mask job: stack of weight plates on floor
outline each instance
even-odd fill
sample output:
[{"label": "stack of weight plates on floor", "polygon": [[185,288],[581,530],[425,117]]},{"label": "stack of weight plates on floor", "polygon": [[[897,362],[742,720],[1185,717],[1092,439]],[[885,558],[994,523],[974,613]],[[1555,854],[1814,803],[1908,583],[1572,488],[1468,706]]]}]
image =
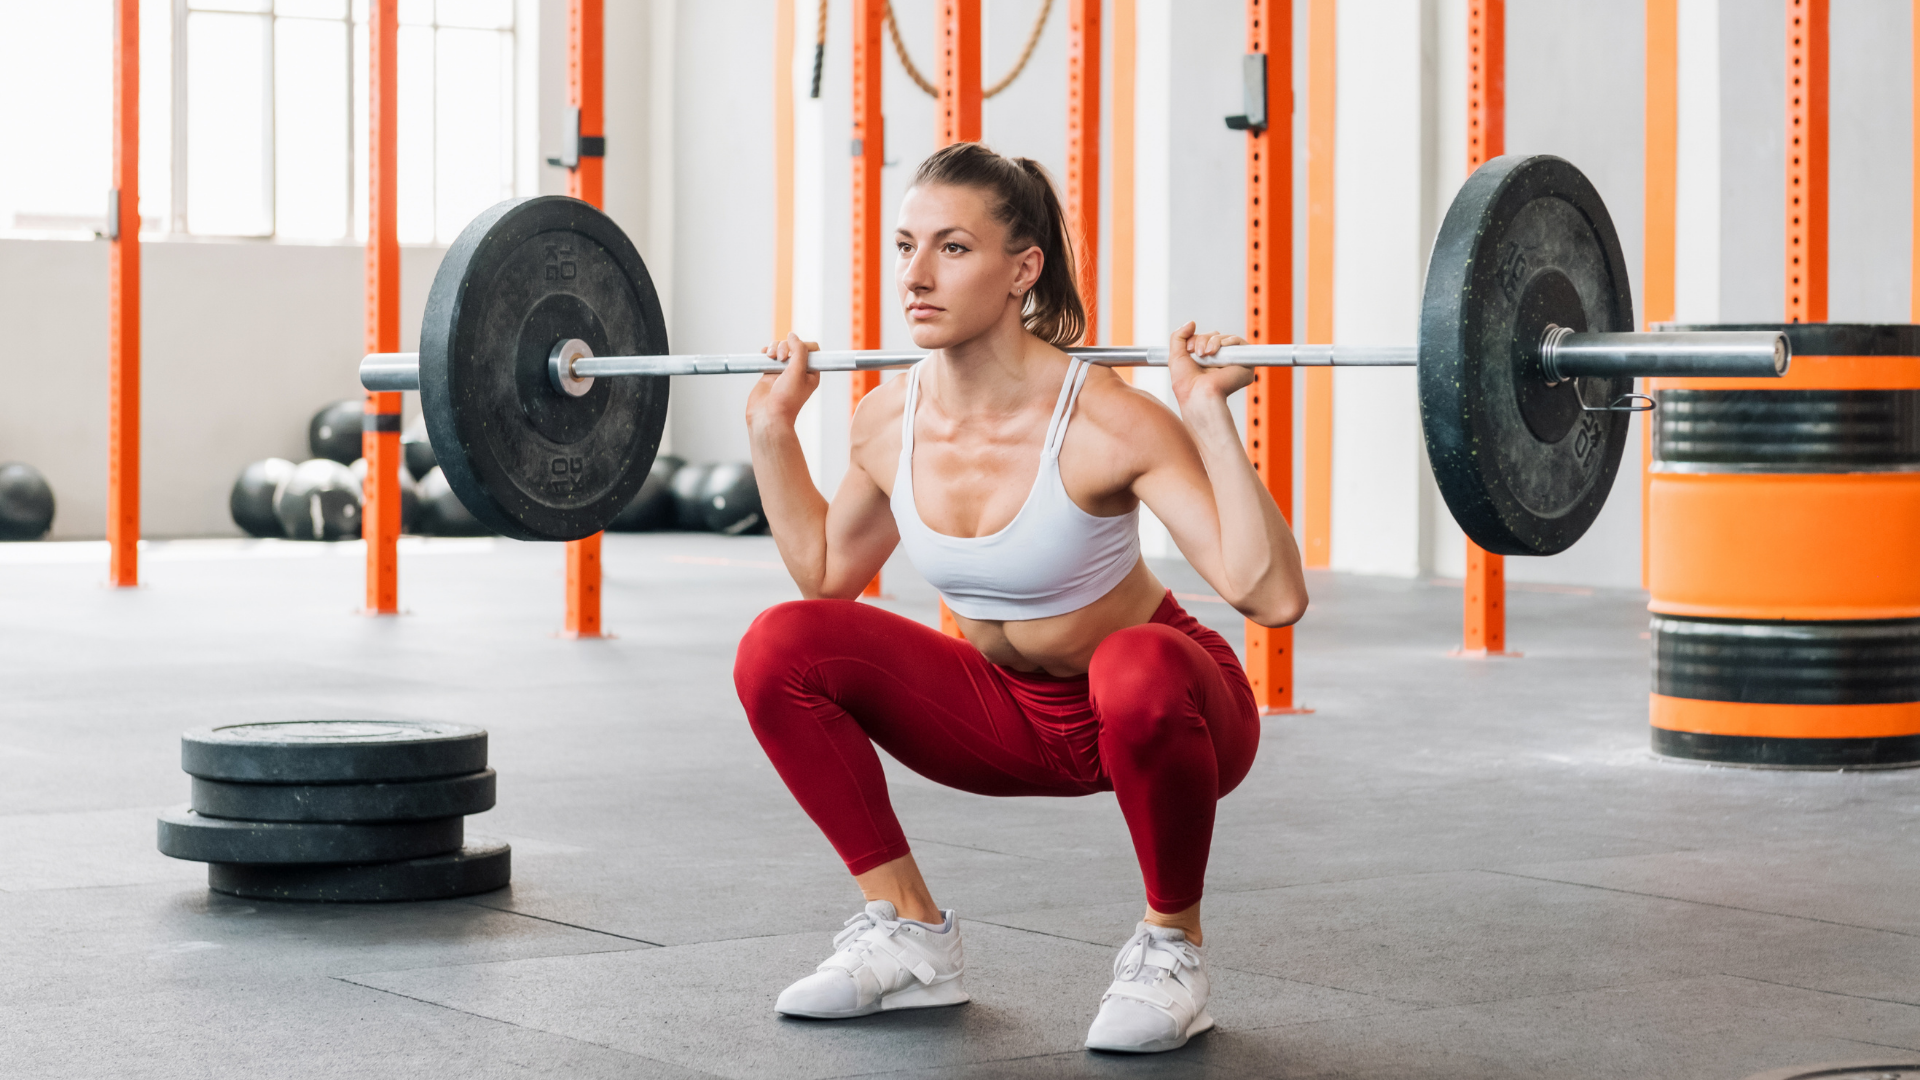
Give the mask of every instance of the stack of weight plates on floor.
[{"label": "stack of weight plates on floor", "polygon": [[464,841],[464,815],[486,811],[495,804],[495,772],[487,767],[486,730],[463,724],[397,721],[291,721],[201,728],[182,735],[182,767],[192,778],[191,804],[165,813],[158,824],[158,849],[167,856],[208,863],[210,889],[253,899],[353,902],[441,899],[487,892],[509,883],[510,847],[497,841]]}]

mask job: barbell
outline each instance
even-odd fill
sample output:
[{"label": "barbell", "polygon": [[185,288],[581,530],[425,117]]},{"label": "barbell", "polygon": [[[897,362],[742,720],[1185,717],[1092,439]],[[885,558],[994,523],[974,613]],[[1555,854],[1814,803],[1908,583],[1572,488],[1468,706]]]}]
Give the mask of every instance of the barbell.
[{"label": "barbell", "polygon": [[[1203,363],[1270,367],[1417,366],[1420,414],[1429,461],[1451,514],[1479,547],[1504,555],[1551,555],[1571,547],[1598,516],[1618,469],[1632,413],[1653,407],[1633,390],[1634,377],[1779,377],[1790,364],[1788,339],[1777,331],[1635,333],[1627,274],[1617,234],[1598,192],[1575,166],[1555,156],[1497,158],[1473,173],[1455,198],[1436,237],[1428,266],[1417,347],[1260,344],[1224,348]],[[429,294],[418,353],[369,354],[360,367],[362,385],[373,391],[418,390],[431,444],[453,492],[478,519],[504,535],[526,540],[572,540],[598,533],[629,503],[648,473],[664,428],[670,376],[769,372],[783,366],[761,354],[668,355],[664,320],[650,277],[633,243],[605,214],[578,199],[546,196],[500,202],[470,223],[446,253]],[[813,353],[810,366],[823,372],[908,367],[925,353],[859,349]],[[1108,366],[1165,366],[1165,347],[1087,347],[1066,352]]]}]

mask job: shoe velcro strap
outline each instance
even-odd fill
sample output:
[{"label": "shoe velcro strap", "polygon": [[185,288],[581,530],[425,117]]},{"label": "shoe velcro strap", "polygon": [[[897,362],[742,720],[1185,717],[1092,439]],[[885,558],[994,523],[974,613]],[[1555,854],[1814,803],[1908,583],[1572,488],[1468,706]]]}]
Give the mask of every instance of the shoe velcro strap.
[{"label": "shoe velcro strap", "polygon": [[1172,996],[1159,988],[1151,985],[1131,982],[1115,982],[1108,990],[1104,998],[1121,997],[1133,999],[1162,1009],[1171,1013],[1180,1004]]},{"label": "shoe velcro strap", "polygon": [[906,947],[890,938],[877,943],[878,947],[893,959],[904,969],[909,972],[924,985],[931,985],[937,974],[931,965],[923,958],[912,955]]},{"label": "shoe velcro strap", "polygon": [[1183,966],[1183,958],[1177,954],[1162,950],[1148,950],[1142,961],[1143,965],[1157,968],[1170,972],[1176,971]]}]

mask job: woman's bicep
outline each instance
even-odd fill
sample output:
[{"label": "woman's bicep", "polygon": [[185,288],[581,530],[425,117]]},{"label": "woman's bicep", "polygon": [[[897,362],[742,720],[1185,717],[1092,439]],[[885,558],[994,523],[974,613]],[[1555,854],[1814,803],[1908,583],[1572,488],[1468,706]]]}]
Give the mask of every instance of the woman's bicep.
[{"label": "woman's bicep", "polygon": [[1221,583],[1221,527],[1213,489],[1197,449],[1177,419],[1170,427],[1153,426],[1148,464],[1131,486],[1135,495],[1160,520],[1187,561],[1218,591]]},{"label": "woman's bicep", "polygon": [[822,596],[829,598],[855,598],[878,572],[899,541],[888,497],[856,462],[848,470],[830,502],[826,522],[826,571],[822,583]]}]

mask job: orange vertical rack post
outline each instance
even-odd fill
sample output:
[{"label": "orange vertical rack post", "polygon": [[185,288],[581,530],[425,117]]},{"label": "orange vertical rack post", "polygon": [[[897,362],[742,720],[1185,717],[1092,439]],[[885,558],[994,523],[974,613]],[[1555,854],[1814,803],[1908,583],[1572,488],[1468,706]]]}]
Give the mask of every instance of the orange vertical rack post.
[{"label": "orange vertical rack post", "polygon": [[[853,0],[852,89],[851,333],[852,349],[877,349],[881,347],[881,172],[884,161],[885,141],[882,88],[882,37],[886,6],[885,0]],[[850,413],[881,381],[880,371],[851,373]],[[863,596],[881,596],[881,576],[878,572],[863,590]]]},{"label": "orange vertical rack post", "polygon": [[139,0],[116,0],[114,39],[112,194],[109,263],[110,416],[107,533],[110,554],[109,585],[116,587],[138,586],[138,543],[140,535],[141,347],[141,267],[139,189]]},{"label": "orange vertical rack post", "polygon": [[[365,346],[368,354],[400,351],[400,257],[397,232],[397,0],[373,0],[369,21],[369,146],[368,231],[365,256]],[[399,483],[402,395],[397,392],[370,392],[365,395],[362,451],[368,466],[368,486],[362,530],[366,546],[365,614],[397,614],[397,542],[402,523]]]},{"label": "orange vertical rack post", "polygon": [[[1308,18],[1308,95],[1306,247],[1306,339],[1312,342],[1333,342],[1336,79],[1336,0],[1310,0]],[[1302,550],[1304,566],[1325,569],[1331,562],[1331,535],[1334,372],[1329,368],[1307,368],[1304,376]]]},{"label": "orange vertical rack post", "polygon": [[980,140],[982,133],[981,29],[981,0],[941,0],[940,18],[939,145]]},{"label": "orange vertical rack post", "polygon": [[[1135,219],[1136,189],[1135,185],[1137,57],[1137,0],[1114,0],[1112,37],[1113,45],[1112,69],[1110,197],[1108,340],[1113,345],[1135,344],[1135,268],[1136,242]],[[1126,378],[1132,382],[1132,369],[1119,368]]]},{"label": "orange vertical rack post", "polygon": [[[1913,64],[1912,69],[1912,145],[1913,167],[1912,198],[1913,202],[1910,286],[1910,321],[1920,322],[1920,64]],[[1920,0],[1913,0],[1911,13],[1912,41],[1911,56],[1920,58]]]},{"label": "orange vertical rack post", "polygon": [[[1291,0],[1247,0],[1249,52],[1266,56],[1266,127],[1247,131],[1247,337],[1251,343],[1280,343],[1293,341],[1292,36]],[[1284,514],[1293,517],[1292,446],[1293,372],[1288,368],[1261,368],[1246,400],[1247,448],[1253,465]],[[1292,627],[1269,628],[1247,621],[1245,647],[1247,672],[1263,714],[1306,712],[1294,702]]]},{"label": "orange vertical rack post", "polygon": [[1068,42],[1065,210],[1073,249],[1077,282],[1086,310],[1087,322],[1081,345],[1095,345],[1098,337],[1101,50],[1101,0],[1068,0]]},{"label": "orange vertical rack post", "polygon": [[[1675,319],[1678,116],[1678,0],[1646,0],[1645,231],[1642,282],[1645,327]],[[1647,586],[1650,551],[1652,424],[1641,416],[1642,584]]]},{"label": "orange vertical rack post", "polygon": [[[1491,159],[1504,153],[1504,0],[1468,0],[1468,168],[1470,173]],[[1504,556],[1483,550],[1470,539],[1465,540],[1467,556],[1466,577],[1463,590],[1464,607],[1462,655],[1477,656],[1516,655],[1506,652],[1505,617]]]},{"label": "orange vertical rack post", "polygon": [[[604,138],[603,88],[603,0],[570,0],[569,77],[571,105],[579,111],[579,133],[582,142]],[[566,544],[566,618],[563,635],[575,638],[597,638],[602,636],[602,533]],[[569,177],[569,195],[600,208],[604,201],[603,156],[588,153],[584,144]]]},{"label": "orange vertical rack post", "polygon": [[1786,275],[1785,314],[1787,322],[1826,322],[1828,301],[1828,0],[1787,0],[1786,226],[1785,247]]},{"label": "orange vertical rack post", "polygon": [[793,328],[792,317],[794,239],[795,129],[793,75],[793,54],[795,43],[795,0],[776,0],[775,43],[773,62],[773,104],[775,201],[774,276],[772,315],[773,340],[783,339]]},{"label": "orange vertical rack post", "polygon": [[[940,20],[941,39],[939,89],[940,124],[939,145],[944,146],[957,142],[978,141],[982,134],[981,21],[980,0],[942,0]],[[962,636],[949,608],[941,599],[939,605],[940,629],[951,636]],[[1097,155],[1097,120],[1092,136]],[[1074,122],[1070,107],[1069,118],[1070,136]],[[1093,108],[1097,118],[1097,88]],[[1097,72],[1097,35],[1094,46]],[[1097,164],[1094,182],[1097,190]]]}]

